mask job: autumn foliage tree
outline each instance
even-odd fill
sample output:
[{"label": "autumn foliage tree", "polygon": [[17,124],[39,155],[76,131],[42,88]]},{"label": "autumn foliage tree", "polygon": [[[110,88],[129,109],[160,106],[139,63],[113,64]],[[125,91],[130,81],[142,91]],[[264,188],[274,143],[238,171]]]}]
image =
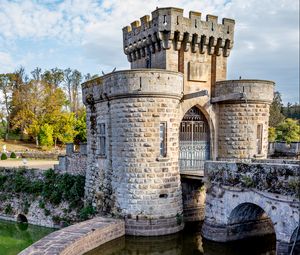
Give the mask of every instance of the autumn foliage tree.
[{"label": "autumn foliage tree", "polygon": [[20,68],[16,72],[9,74],[0,74],[0,92],[5,95],[2,104],[5,110],[1,112],[1,119],[5,119],[7,128],[6,133],[8,134],[10,129],[21,134],[31,137],[35,141],[38,146],[42,146],[47,148],[58,143],[77,142],[86,141],[86,135],[85,110],[83,107],[80,96],[82,78],[83,76],[79,71],[69,69],[63,70],[55,68],[43,71],[39,68],[34,69],[31,73],[32,78],[30,79],[26,75],[24,69]]}]

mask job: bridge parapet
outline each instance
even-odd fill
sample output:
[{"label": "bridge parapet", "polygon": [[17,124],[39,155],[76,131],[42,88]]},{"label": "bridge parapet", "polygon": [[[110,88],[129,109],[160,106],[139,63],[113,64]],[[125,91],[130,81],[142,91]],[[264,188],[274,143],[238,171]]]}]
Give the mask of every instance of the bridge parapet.
[{"label": "bridge parapet", "polygon": [[263,163],[252,163],[232,162],[210,161],[206,161],[205,166],[204,175],[210,183],[228,186],[233,186],[237,188],[247,188],[256,189],[261,191],[273,193],[296,198],[300,193],[300,169],[299,164],[285,164]]}]

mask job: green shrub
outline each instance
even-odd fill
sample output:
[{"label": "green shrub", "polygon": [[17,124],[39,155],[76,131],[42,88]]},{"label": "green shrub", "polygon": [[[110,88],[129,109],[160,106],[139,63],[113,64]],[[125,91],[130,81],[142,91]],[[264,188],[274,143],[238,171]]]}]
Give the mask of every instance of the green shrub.
[{"label": "green shrub", "polygon": [[[85,176],[75,176],[68,174],[60,174],[51,169],[44,172],[44,178],[39,179],[35,178],[32,178],[32,174],[28,174],[28,170],[21,170],[15,171],[11,174],[5,175],[0,173],[0,191],[16,196],[17,194],[21,194],[32,199],[36,199],[39,195],[39,207],[44,210],[46,216],[50,215],[50,211],[46,209],[46,203],[50,203],[53,205],[57,205],[64,201],[69,202],[69,210],[75,209],[80,210],[83,206],[84,188],[85,180]],[[23,209],[26,215],[30,206],[30,200],[24,200]]]},{"label": "green shrub", "polygon": [[53,139],[53,128],[52,126],[48,124],[44,124],[40,129],[40,132],[38,134],[38,138],[40,145],[46,147],[46,148],[50,147],[54,144]]},{"label": "green shrub", "polygon": [[4,153],[2,153],[1,156],[1,160],[6,160],[8,158],[6,154]]},{"label": "green shrub", "polygon": [[25,200],[24,204],[23,205],[23,210],[24,214],[28,214],[30,206],[30,202],[29,204],[28,200]]},{"label": "green shrub", "polygon": [[178,213],[177,212],[176,217],[177,225],[181,225],[183,221],[183,215]]},{"label": "green shrub", "polygon": [[44,201],[40,200],[39,203],[39,208],[44,209],[45,208],[45,204]]},{"label": "green shrub", "polygon": [[16,155],[13,151],[10,155],[10,158],[14,159],[18,157]]},{"label": "green shrub", "polygon": [[90,216],[96,215],[95,214],[96,212],[93,206],[92,205],[88,205],[88,206],[82,208],[79,213],[79,218],[82,220],[86,220],[90,218]]},{"label": "green shrub", "polygon": [[4,210],[5,214],[8,214],[9,215],[13,213],[13,209],[11,205],[12,204],[8,204],[8,206],[7,204]]},{"label": "green shrub", "polygon": [[49,216],[51,214],[50,210],[45,208],[44,211],[45,216]]},{"label": "green shrub", "polygon": [[52,216],[52,219],[55,224],[59,224],[61,220],[61,217],[57,215],[53,215],[55,216]]}]

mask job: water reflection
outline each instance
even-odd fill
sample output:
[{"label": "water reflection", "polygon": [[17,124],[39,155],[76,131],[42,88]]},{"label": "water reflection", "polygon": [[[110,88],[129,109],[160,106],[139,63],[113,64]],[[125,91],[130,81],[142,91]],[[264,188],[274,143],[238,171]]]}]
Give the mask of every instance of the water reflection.
[{"label": "water reflection", "polygon": [[268,235],[270,236],[252,238],[247,240],[232,242],[224,244],[209,241],[202,238],[199,232],[184,231],[180,233],[172,235],[160,237],[134,237],[130,236],[122,237],[101,246],[92,251],[89,252],[85,255],[249,255],[275,255],[276,244],[275,235]]},{"label": "water reflection", "polygon": [[46,235],[54,231],[53,229],[40,227],[31,225],[27,223],[18,223],[0,220],[0,255],[15,255],[36,241],[40,239]]}]

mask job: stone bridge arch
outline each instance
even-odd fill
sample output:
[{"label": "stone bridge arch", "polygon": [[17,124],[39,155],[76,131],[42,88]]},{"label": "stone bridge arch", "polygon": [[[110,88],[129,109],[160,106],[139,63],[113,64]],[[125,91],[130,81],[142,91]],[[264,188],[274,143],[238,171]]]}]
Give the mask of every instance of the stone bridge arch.
[{"label": "stone bridge arch", "polygon": [[[261,235],[274,234],[276,235],[275,227],[272,220],[268,214],[263,208],[263,205],[258,205],[251,202],[245,202],[236,206],[231,212],[228,217],[227,223],[228,227],[228,235],[234,234],[235,235],[237,231],[241,232],[238,236],[239,239],[242,239],[246,237],[256,236]],[[234,240],[237,240],[236,236],[233,236]],[[240,231],[241,228],[244,231]],[[231,237],[229,235],[229,240]]]},{"label": "stone bridge arch", "polygon": [[[205,217],[204,223],[202,229],[203,234],[207,239],[220,242],[224,242],[236,240],[254,236],[275,233],[276,239],[277,254],[286,254],[291,249],[293,237],[295,230],[299,223],[299,202],[280,195],[248,189],[246,190],[213,185],[207,192],[206,196]],[[299,241],[297,245],[299,250]]]}]

